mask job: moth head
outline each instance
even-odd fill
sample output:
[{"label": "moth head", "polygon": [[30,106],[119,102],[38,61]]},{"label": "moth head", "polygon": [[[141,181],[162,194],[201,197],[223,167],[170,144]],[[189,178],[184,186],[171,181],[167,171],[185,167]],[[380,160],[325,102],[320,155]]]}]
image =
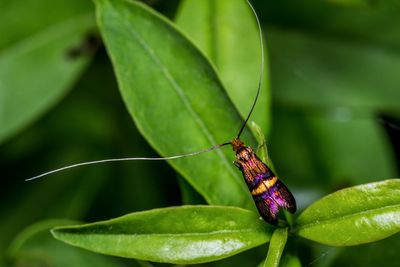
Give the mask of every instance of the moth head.
[{"label": "moth head", "polygon": [[232,148],[235,152],[236,154],[240,152],[242,149],[246,148],[246,147],[243,142],[239,139],[238,140],[237,138],[232,141],[231,142]]},{"label": "moth head", "polygon": [[244,162],[247,161],[252,158],[253,154],[253,150],[249,147],[245,146],[243,142],[242,141],[238,139],[234,139],[231,143],[233,150],[235,151],[237,160],[240,161]]}]

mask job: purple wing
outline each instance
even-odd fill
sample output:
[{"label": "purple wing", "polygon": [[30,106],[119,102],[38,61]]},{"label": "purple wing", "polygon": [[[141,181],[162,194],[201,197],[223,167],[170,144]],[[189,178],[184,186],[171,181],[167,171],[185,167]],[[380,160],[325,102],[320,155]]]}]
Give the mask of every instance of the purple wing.
[{"label": "purple wing", "polygon": [[295,200],[293,196],[286,186],[280,181],[276,179],[276,182],[265,191],[257,195],[252,195],[258,210],[263,219],[272,224],[277,225],[278,223],[278,217],[279,207],[283,207],[293,214],[296,210],[296,204]]}]

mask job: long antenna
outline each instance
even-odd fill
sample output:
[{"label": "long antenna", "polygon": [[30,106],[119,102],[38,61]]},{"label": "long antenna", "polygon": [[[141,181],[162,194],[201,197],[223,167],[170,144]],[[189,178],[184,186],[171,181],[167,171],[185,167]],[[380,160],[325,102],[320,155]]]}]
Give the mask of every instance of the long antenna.
[{"label": "long antenna", "polygon": [[252,11],[256,19],[259,31],[260,44],[261,50],[261,69],[258,84],[257,92],[254,101],[250,110],[243,124],[240,129],[238,134],[236,138],[239,139],[254,109],[258,99],[261,87],[264,69],[264,51],[263,38],[261,26],[259,19],[255,10],[253,6],[249,0],[246,0]]},{"label": "long antenna", "polygon": [[107,162],[126,161],[146,160],[151,161],[172,160],[181,158],[186,157],[193,156],[211,151],[219,148],[226,145],[230,144],[230,142],[226,142],[221,144],[213,146],[213,147],[199,151],[186,154],[167,157],[150,158],[146,157],[138,157],[122,158],[108,159],[93,161],[79,163],[70,165],[63,167],[50,171],[44,173],[27,179],[24,181],[30,181],[58,172],[73,168],[87,165],[91,165],[103,163]]}]

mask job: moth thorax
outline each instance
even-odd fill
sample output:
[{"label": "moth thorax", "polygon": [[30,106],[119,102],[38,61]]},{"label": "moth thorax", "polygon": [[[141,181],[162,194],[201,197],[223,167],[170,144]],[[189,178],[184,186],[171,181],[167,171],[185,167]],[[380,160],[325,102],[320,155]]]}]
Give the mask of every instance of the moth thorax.
[{"label": "moth thorax", "polygon": [[249,147],[245,147],[244,145],[236,154],[237,159],[242,162],[246,162],[252,159],[253,157],[253,152],[251,148]]},{"label": "moth thorax", "polygon": [[243,142],[237,138],[232,141],[231,142],[232,148],[236,153],[237,154],[242,150],[244,149],[242,148],[246,148]]}]

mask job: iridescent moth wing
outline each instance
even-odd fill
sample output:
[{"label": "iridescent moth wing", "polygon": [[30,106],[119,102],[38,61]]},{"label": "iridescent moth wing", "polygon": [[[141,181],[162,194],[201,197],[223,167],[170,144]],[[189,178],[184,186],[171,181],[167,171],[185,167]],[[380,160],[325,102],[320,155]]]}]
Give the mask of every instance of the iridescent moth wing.
[{"label": "iridescent moth wing", "polygon": [[254,200],[257,208],[260,214],[264,220],[272,224],[277,225],[279,220],[278,219],[279,208],[284,208],[293,214],[296,210],[296,203],[294,197],[288,189],[276,176],[257,156],[250,147],[246,147],[239,139],[236,139],[231,143],[236,154],[236,159],[235,164],[241,171]]}]

